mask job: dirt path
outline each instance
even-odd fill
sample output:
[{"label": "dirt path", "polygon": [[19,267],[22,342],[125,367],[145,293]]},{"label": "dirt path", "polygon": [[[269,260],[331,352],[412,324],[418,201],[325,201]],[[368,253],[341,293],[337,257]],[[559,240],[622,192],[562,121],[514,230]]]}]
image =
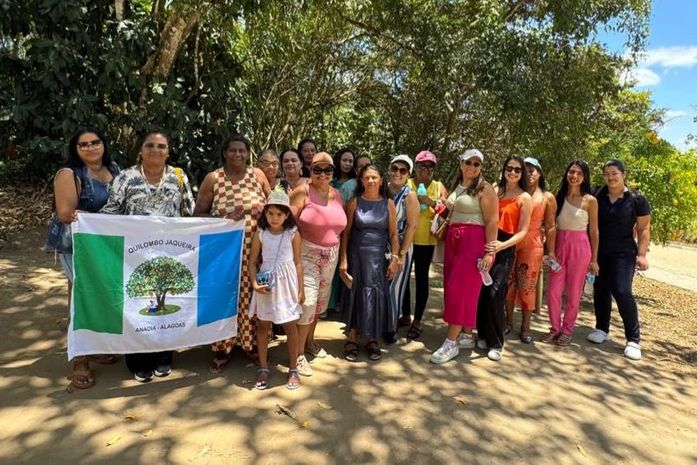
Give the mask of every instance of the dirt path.
[{"label": "dirt path", "polygon": [[[67,393],[65,337],[56,323],[65,316],[66,284],[52,257],[39,251],[40,234],[26,233],[17,248],[0,250],[0,272],[4,278],[0,296],[0,415],[0,463],[15,464],[302,464],[451,464],[455,463],[578,464],[697,464],[697,398],[694,327],[672,332],[678,336],[656,340],[653,335],[685,326],[677,305],[643,296],[641,302],[645,323],[644,360],[634,364],[622,358],[621,328],[613,326],[613,341],[600,347],[587,344],[584,339],[592,325],[592,313],[587,306],[581,314],[573,346],[563,349],[537,343],[525,346],[512,337],[499,364],[469,350],[444,366],[429,365],[428,358],[445,334],[437,312],[442,296],[436,277],[423,341],[387,347],[382,362],[369,364],[362,352],[360,362],[352,365],[339,357],[343,348],[339,323],[320,322],[319,339],[331,356],[313,362],[315,373],[296,393],[284,389],[283,347],[272,349],[272,359],[280,364],[268,392],[250,390],[255,370],[240,356],[222,376],[210,375],[207,369],[209,350],[199,348],[176,354],[174,375],[143,386],[133,381],[122,362],[113,366],[94,366],[99,384],[90,390]],[[279,403],[296,412],[304,427],[275,411]],[[695,301],[696,294],[670,287],[671,299]],[[546,327],[544,316],[536,316],[533,328],[538,338]],[[653,282],[639,278],[639,287]]]},{"label": "dirt path", "polygon": [[648,255],[650,267],[645,273],[646,277],[689,290],[693,291],[697,291],[697,247],[670,244],[665,246],[652,244]]}]

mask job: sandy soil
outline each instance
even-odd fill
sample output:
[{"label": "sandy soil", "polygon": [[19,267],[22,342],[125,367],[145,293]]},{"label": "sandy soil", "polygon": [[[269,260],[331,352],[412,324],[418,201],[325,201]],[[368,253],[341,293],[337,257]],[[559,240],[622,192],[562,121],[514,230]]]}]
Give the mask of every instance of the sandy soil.
[{"label": "sandy soil", "polygon": [[[98,384],[90,390],[67,392],[66,338],[59,325],[66,314],[66,283],[51,255],[39,251],[43,231],[30,231],[0,251],[0,271],[3,281],[0,297],[0,420],[0,464],[302,464],[366,463],[391,464],[515,463],[520,464],[697,464],[697,384],[695,380],[693,327],[681,330],[685,337],[657,341],[645,330],[644,359],[636,364],[622,358],[623,341],[620,321],[614,320],[613,341],[594,347],[583,339],[593,325],[592,309],[584,306],[572,347],[561,349],[539,343],[524,345],[513,334],[499,364],[476,352],[463,351],[457,359],[441,367],[428,364],[428,357],[445,335],[438,309],[443,295],[436,275],[422,342],[401,342],[385,350],[382,362],[369,363],[363,351],[359,364],[343,361],[341,327],[337,322],[320,322],[317,338],[331,356],[313,361],[314,373],[296,393],[285,390],[285,347],[272,348],[273,373],[271,389],[261,393],[250,389],[256,371],[241,354],[222,376],[208,373],[209,351],[203,347],[176,354],[174,374],[146,385],[133,381],[122,362],[112,366],[93,365]],[[671,302],[643,299],[641,309],[646,329],[658,325],[681,326],[680,313],[670,311]],[[537,338],[547,329],[544,314],[535,317],[533,329]],[[275,413],[278,403],[296,412],[299,422]],[[652,320],[659,312],[664,320]]]}]

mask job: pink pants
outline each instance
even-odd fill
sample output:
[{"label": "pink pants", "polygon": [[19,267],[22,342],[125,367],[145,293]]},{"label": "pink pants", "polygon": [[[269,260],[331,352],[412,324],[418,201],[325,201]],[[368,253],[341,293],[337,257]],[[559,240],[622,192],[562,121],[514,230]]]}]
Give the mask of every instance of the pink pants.
[{"label": "pink pants", "polygon": [[446,323],[469,328],[474,328],[476,324],[477,305],[482,285],[482,279],[477,266],[477,260],[483,256],[486,242],[484,226],[465,224],[453,224],[448,227],[445,240],[444,267],[444,309],[443,318]]},{"label": "pink pants", "polygon": [[[572,335],[578,314],[579,305],[584,285],[585,277],[591,258],[591,249],[587,231],[558,230],[556,238],[556,256],[562,267],[560,271],[556,272],[550,271],[547,295],[547,301],[551,330],[555,334],[562,333]],[[561,307],[561,297],[566,286],[566,310],[562,322]]]}]

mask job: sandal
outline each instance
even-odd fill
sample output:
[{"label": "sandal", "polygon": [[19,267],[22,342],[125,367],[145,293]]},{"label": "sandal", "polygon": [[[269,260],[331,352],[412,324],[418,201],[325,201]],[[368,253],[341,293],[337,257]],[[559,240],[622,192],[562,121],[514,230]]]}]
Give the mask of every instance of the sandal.
[{"label": "sandal", "polygon": [[222,372],[225,367],[231,360],[231,353],[227,353],[224,351],[216,351],[210,367],[211,374],[218,374]]},{"label": "sandal", "polygon": [[71,386],[77,389],[88,389],[95,385],[95,381],[93,372],[89,368],[87,357],[79,357],[74,362],[71,377]]},{"label": "sandal", "polygon": [[512,323],[506,323],[505,326],[504,331],[504,335],[508,335],[512,330]]},{"label": "sandal", "polygon": [[344,359],[351,362],[356,362],[358,359],[358,346],[355,342],[351,341],[347,341],[344,345]]},{"label": "sandal", "polygon": [[381,359],[382,355],[381,349],[379,347],[377,341],[371,341],[366,345],[366,349],[368,353],[369,360],[373,361],[377,361]]},{"label": "sandal", "polygon": [[407,333],[407,339],[411,340],[415,340],[419,338],[422,332],[422,327],[417,325],[416,323],[412,323]]},{"label": "sandal", "polygon": [[554,343],[560,335],[551,331],[543,335],[540,339],[540,341],[544,343]]},{"label": "sandal", "polygon": [[411,325],[411,317],[408,315],[403,315],[398,321],[398,327],[406,327]]},{"label": "sandal", "polygon": [[568,334],[561,334],[557,339],[556,341],[556,345],[561,346],[569,346],[571,343],[572,339],[572,335]]},{"label": "sandal", "polygon": [[289,372],[286,387],[289,390],[295,390],[299,388],[301,383],[299,373],[297,369],[290,369]]},{"label": "sandal", "polygon": [[522,330],[520,334],[520,341],[526,344],[530,344],[533,340],[532,336],[529,331],[525,330]]},{"label": "sandal", "polygon": [[93,361],[98,364],[109,365],[113,364],[119,361],[120,357],[118,355],[108,354],[97,354],[89,356],[89,360]]},{"label": "sandal", "polygon": [[259,368],[257,371],[257,378],[255,384],[255,388],[258,390],[265,390],[268,386],[268,379],[270,375],[270,370],[267,368]]}]

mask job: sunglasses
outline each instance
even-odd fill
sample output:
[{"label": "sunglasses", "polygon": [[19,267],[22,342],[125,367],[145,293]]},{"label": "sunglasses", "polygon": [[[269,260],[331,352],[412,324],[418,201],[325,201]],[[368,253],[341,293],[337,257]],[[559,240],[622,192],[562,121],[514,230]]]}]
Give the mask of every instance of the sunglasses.
[{"label": "sunglasses", "polygon": [[390,168],[390,172],[394,173],[398,173],[402,175],[406,175],[409,173],[409,169],[405,167],[401,167],[394,165],[393,164]]},{"label": "sunglasses", "polygon": [[265,168],[270,167],[279,167],[279,162],[277,161],[260,161],[259,164],[260,166]]},{"label": "sunglasses", "polygon": [[509,173],[513,172],[517,174],[521,174],[523,170],[519,167],[516,167],[508,165],[506,166],[505,167],[505,171]]},{"label": "sunglasses", "polygon": [[166,144],[149,142],[144,144],[143,147],[150,150],[155,149],[166,150],[169,146]]},{"label": "sunglasses", "polygon": [[97,139],[94,140],[85,142],[81,142],[77,143],[77,147],[83,149],[87,149],[93,147],[97,148],[101,146],[103,144],[101,140]]},{"label": "sunglasses", "polygon": [[416,165],[418,168],[433,171],[435,168],[435,164],[427,163],[429,164],[418,164]]},{"label": "sunglasses", "polygon": [[482,163],[478,161],[464,160],[461,161],[467,166],[472,166],[476,168],[477,168],[481,167]]},{"label": "sunglasses", "polygon": [[329,175],[333,174],[334,170],[334,166],[328,166],[324,168],[318,167],[319,166],[315,166],[311,168],[312,172],[312,173],[317,175],[324,174]]}]

